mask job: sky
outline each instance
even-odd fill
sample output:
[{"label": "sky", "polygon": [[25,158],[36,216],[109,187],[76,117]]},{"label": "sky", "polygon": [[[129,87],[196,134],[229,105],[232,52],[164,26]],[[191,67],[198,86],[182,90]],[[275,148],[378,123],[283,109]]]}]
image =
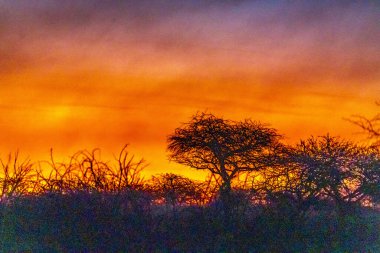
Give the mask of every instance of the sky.
[{"label": "sky", "polygon": [[283,134],[285,142],[292,143],[305,138],[329,133],[360,142],[366,141],[359,129],[345,119],[355,114],[371,117],[380,111],[374,102],[380,99],[380,3],[376,1],[234,1],[230,0],[148,1],[89,1],[77,0],[57,1],[38,0],[12,1],[0,0],[0,157],[4,158],[9,152],[20,151],[21,156],[37,160],[48,159],[50,147],[59,159],[65,159],[79,149],[102,148],[105,159],[111,159],[125,144],[129,144],[129,151],[137,158],[143,158],[149,163],[146,174],[173,172],[197,178],[202,174],[167,161],[166,138],[197,112],[209,112],[221,117],[236,120],[250,119],[269,124]]}]

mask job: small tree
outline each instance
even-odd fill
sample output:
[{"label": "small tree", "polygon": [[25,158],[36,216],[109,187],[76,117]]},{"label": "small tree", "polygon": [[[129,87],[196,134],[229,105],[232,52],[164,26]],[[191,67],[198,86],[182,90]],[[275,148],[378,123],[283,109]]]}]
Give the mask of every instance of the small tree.
[{"label": "small tree", "polygon": [[267,167],[273,165],[275,161],[274,156],[276,150],[279,146],[279,136],[275,129],[269,128],[258,122],[247,120],[240,122],[219,118],[211,114],[199,113],[192,117],[189,123],[184,124],[182,127],[175,129],[175,133],[168,137],[168,148],[170,161],[171,160],[196,169],[209,171],[221,179],[222,183],[219,192],[229,194],[231,190],[231,184],[232,180],[238,177],[241,172],[257,171]]},{"label": "small tree", "polygon": [[158,176],[153,176],[151,182],[151,187],[154,193],[159,198],[165,201],[166,204],[170,204],[174,209],[177,204],[194,204],[198,202],[197,200],[200,200],[202,196],[201,187],[200,189],[201,184],[188,178],[176,174],[170,173],[166,173]]}]

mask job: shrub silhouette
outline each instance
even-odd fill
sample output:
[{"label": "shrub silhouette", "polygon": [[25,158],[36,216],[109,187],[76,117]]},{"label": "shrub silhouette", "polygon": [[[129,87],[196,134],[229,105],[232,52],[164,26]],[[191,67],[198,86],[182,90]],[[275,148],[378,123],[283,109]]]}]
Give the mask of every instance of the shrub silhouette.
[{"label": "shrub silhouette", "polygon": [[104,162],[100,159],[100,149],[95,149],[91,151],[83,150],[79,151],[72,155],[69,163],[58,163],[54,160],[52,152],[50,161],[43,162],[44,166],[47,164],[50,170],[46,172],[47,168],[43,168],[39,167],[36,171],[39,190],[42,192],[57,192],[84,191],[93,192],[91,191],[120,192],[129,189],[142,187],[143,183],[143,179],[141,173],[145,166],[144,160],[134,161],[134,156],[130,156],[127,151],[127,145],[125,145],[116,159],[116,164],[111,164]]},{"label": "shrub silhouette", "polygon": [[186,204],[190,205],[200,203],[202,202],[202,187],[201,183],[191,180],[182,176],[171,173],[167,173],[157,176],[153,176],[151,180],[151,187],[152,193],[156,196],[158,200],[163,200],[167,204],[172,206],[173,208],[177,205]]},{"label": "shrub silhouette", "polygon": [[27,194],[30,192],[35,190],[34,188],[35,186],[33,180],[34,172],[33,167],[33,163],[28,159],[20,162],[18,151],[13,155],[9,153],[7,160],[4,161],[0,159],[0,170],[0,202],[10,198],[18,196]]}]

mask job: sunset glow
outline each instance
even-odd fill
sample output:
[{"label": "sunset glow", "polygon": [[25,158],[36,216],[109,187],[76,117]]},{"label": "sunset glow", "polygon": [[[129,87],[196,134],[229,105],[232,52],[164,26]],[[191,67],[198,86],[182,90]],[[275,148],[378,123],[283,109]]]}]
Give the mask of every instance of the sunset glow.
[{"label": "sunset glow", "polygon": [[277,1],[135,1],[94,1],[1,1],[0,6],[0,158],[19,149],[22,156],[28,156],[35,160],[48,159],[50,147],[61,160],[78,150],[99,147],[110,160],[124,144],[130,144],[129,152],[145,159],[149,165],[146,170],[147,174],[174,172],[197,178],[204,175],[167,161],[166,137],[198,111],[205,111],[234,120],[249,118],[269,124],[284,135],[284,140],[291,143],[311,135],[317,136],[328,132],[355,141],[365,142],[365,135],[359,134],[360,129],[345,120],[354,114],[371,117],[380,110],[374,102],[380,100],[380,55],[379,2],[316,3],[312,1],[288,3]]}]

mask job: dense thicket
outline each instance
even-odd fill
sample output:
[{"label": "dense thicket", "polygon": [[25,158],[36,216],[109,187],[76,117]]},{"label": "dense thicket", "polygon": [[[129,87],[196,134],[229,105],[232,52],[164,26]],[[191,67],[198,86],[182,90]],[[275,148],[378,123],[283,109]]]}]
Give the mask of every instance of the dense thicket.
[{"label": "dense thicket", "polygon": [[[127,152],[127,145],[122,149],[115,162],[101,161],[99,150],[76,152],[68,162],[56,162],[52,154],[49,161],[33,163],[29,160],[21,160],[16,152],[0,162],[0,252],[30,251],[35,252],[380,252],[380,153],[377,147],[365,147],[331,136],[312,137],[289,147],[280,143],[276,131],[251,121],[237,122],[221,120],[212,115],[202,114],[170,136],[169,149],[172,158],[186,165],[193,160],[198,169],[207,169],[212,173],[203,181],[196,181],[177,174],[162,174],[143,180],[141,173],[145,166],[144,160],[137,160]],[[228,186],[228,199],[225,195],[226,179]],[[192,140],[191,135],[196,133],[198,138]],[[226,172],[229,178],[222,178]]]}]

